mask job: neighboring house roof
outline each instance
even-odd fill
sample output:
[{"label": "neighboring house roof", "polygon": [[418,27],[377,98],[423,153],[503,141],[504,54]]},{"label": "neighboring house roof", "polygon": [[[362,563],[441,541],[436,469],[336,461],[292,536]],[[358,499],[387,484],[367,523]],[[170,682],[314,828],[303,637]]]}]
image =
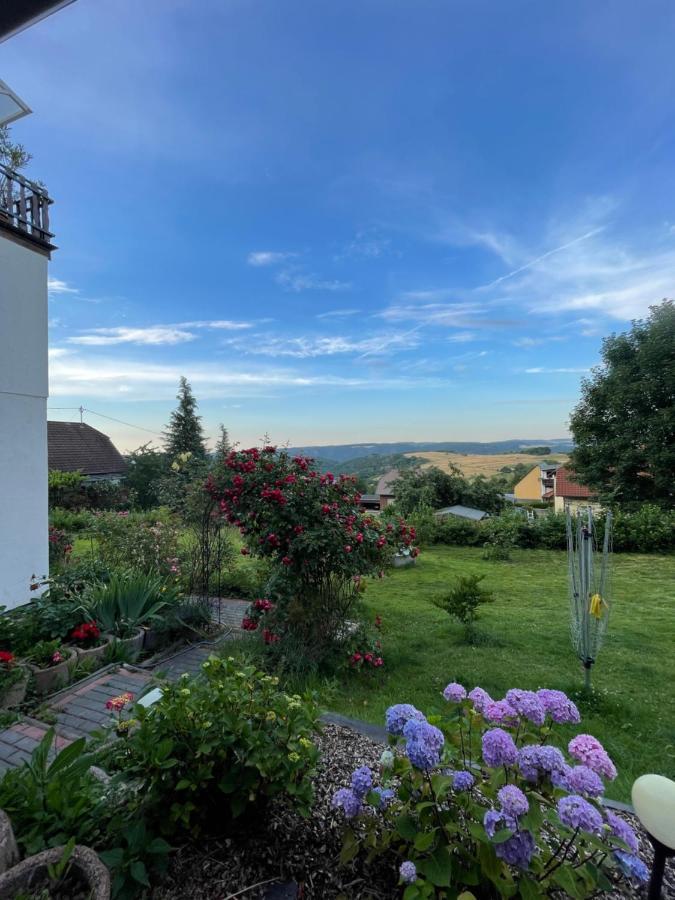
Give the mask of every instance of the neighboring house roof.
[{"label": "neighboring house roof", "polygon": [[376,495],[394,496],[391,486],[393,482],[400,477],[400,473],[398,469],[392,469],[381,476],[377,484],[375,491]]},{"label": "neighboring house roof", "polygon": [[436,511],[435,515],[439,517],[447,515],[451,515],[462,518],[478,521],[489,516],[489,513],[481,510],[460,505],[454,505]]},{"label": "neighboring house roof", "polygon": [[590,498],[594,495],[591,489],[572,480],[574,477],[574,472],[568,468],[562,467],[557,470],[555,477],[554,492],[556,497]]},{"label": "neighboring house roof", "polygon": [[50,470],[79,471],[84,475],[120,475],[125,473],[127,467],[125,461],[108,436],[88,425],[79,423],[48,421],[48,465]]},{"label": "neighboring house roof", "polygon": [[373,503],[379,502],[379,494],[360,494],[360,502]]}]

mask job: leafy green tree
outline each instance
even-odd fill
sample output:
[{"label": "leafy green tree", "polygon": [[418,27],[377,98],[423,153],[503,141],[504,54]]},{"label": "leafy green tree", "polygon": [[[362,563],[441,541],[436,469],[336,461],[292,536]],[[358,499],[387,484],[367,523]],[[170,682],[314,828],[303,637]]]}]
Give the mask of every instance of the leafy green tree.
[{"label": "leafy green tree", "polygon": [[3,124],[0,128],[0,163],[3,163],[15,171],[25,167],[32,160],[32,155],[27,151],[23,145],[12,141],[9,127]]},{"label": "leafy green tree", "polygon": [[160,482],[166,471],[167,463],[167,458],[165,453],[150,446],[149,442],[129,453],[126,459],[128,468],[125,478],[125,485],[134,491],[137,505],[144,509],[149,509],[160,505],[159,490]]},{"label": "leafy green tree", "polygon": [[403,515],[408,515],[419,506],[428,506],[435,510],[443,507],[461,503],[466,483],[459,469],[450,465],[448,471],[444,471],[434,466],[423,469],[409,469],[401,473],[400,477],[393,483],[392,490],[396,499],[396,510]]},{"label": "leafy green tree", "polygon": [[172,413],[165,439],[167,455],[172,460],[184,454],[190,454],[194,457],[204,459],[206,455],[206,451],[201,419],[197,412],[198,405],[191,388],[186,378],[181,376],[177,398],[179,402],[177,407]]},{"label": "leafy green tree", "polygon": [[672,508],[675,476],[675,307],[672,300],[665,300],[652,308],[648,319],[634,321],[629,332],[605,338],[601,352],[603,361],[582,384],[582,398],[572,414],[570,422],[576,445],[571,458],[571,464],[579,481],[596,490],[602,501],[620,503],[649,502]]}]

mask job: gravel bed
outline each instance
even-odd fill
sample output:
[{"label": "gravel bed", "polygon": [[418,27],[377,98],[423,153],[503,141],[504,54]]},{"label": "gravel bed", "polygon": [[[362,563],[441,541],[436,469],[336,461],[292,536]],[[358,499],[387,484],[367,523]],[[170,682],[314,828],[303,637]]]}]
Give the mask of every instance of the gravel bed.
[{"label": "gravel bed", "polygon": [[[231,838],[215,838],[188,845],[174,852],[167,877],[152,893],[152,900],[226,900],[234,895],[245,900],[264,896],[264,883],[296,881],[300,886],[298,896],[303,900],[325,898],[390,898],[398,896],[397,873],[381,859],[365,870],[363,866],[340,867],[339,862],[343,821],[330,807],[331,798],[336,789],[348,784],[351,772],[358,764],[377,766],[383,747],[349,729],[326,724],[318,741],[321,754],[315,786],[315,804],[309,817],[305,820],[281,803],[272,803],[259,829]],[[633,816],[622,813],[639,834],[641,856],[650,868],[652,860],[651,845]],[[662,900],[675,900],[675,863],[671,860],[667,865]],[[618,889],[602,896],[609,900],[646,897],[646,891]]]}]

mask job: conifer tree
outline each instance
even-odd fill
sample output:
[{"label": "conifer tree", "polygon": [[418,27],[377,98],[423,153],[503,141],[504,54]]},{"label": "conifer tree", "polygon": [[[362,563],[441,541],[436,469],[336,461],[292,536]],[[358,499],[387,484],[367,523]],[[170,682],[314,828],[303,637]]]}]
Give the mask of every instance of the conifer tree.
[{"label": "conifer tree", "polygon": [[182,375],[177,398],[179,402],[177,408],[172,412],[170,421],[165,434],[166,450],[170,459],[174,459],[181,454],[190,453],[194,458],[203,459],[206,454],[201,418],[197,413],[198,404],[192,392],[191,387],[186,378]]},{"label": "conifer tree", "polygon": [[228,453],[231,449],[228,431],[222,423],[219,426],[219,436],[216,443],[216,458],[220,459]]}]

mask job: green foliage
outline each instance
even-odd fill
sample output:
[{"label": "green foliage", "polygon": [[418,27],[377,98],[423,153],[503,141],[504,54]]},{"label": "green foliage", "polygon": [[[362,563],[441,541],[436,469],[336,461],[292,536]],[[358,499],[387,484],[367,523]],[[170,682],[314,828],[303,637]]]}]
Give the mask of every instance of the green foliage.
[{"label": "green foliage", "polygon": [[68,658],[69,652],[63,648],[61,641],[57,639],[51,640],[40,640],[34,643],[25,654],[25,658],[39,668],[48,668],[61,662]]},{"label": "green foliage", "polygon": [[97,539],[100,558],[110,568],[126,569],[131,568],[144,572],[154,571],[165,576],[180,574],[178,554],[179,532],[177,519],[164,510],[154,510],[148,513],[123,513],[106,512],[95,516],[92,530]]},{"label": "green foliage", "polygon": [[53,528],[71,533],[78,533],[87,531],[92,525],[93,520],[91,513],[87,510],[76,510],[59,507],[50,508],[49,515],[49,520],[50,524]]},{"label": "green foliage", "polygon": [[390,454],[373,454],[348,460],[344,462],[318,458],[314,462],[318,471],[325,472],[330,472],[336,476],[347,475],[356,477],[360,491],[366,493],[373,492],[380,477],[390,470],[395,469],[402,471],[419,467],[424,461],[421,457],[408,456],[401,453],[394,453]]},{"label": "green foliage", "polygon": [[133,492],[136,505],[144,510],[151,509],[160,505],[159,490],[159,484],[167,469],[167,458],[165,453],[155,449],[148,442],[126,455],[127,469],[124,480],[125,486]]},{"label": "green foliage", "polygon": [[311,740],[317,725],[318,707],[309,700],[279,692],[277,679],[247,666],[240,669],[234,660],[211,656],[204,664],[201,679],[184,678],[176,684],[166,686],[161,699],[150,709],[137,708],[138,726],[132,731],[114,761],[127,778],[137,779],[145,820],[167,836],[183,833],[198,834],[250,813],[260,814],[262,802],[280,796],[286,797],[305,815],[309,810],[312,798],[311,778],[319,754]]},{"label": "green foliage", "polygon": [[49,470],[49,503],[50,509],[57,507],[70,510],[84,510],[127,509],[133,499],[129,490],[122,485],[113,481],[104,480],[87,482],[81,472],[65,472],[58,470]]},{"label": "green foliage", "polygon": [[476,621],[479,617],[479,609],[481,605],[493,603],[495,599],[493,593],[481,585],[486,575],[473,573],[458,578],[450,591],[441,598],[434,599],[434,604],[464,625],[467,638],[471,636]]},{"label": "green foliage", "polygon": [[114,573],[107,583],[96,584],[90,587],[84,598],[84,606],[91,619],[98,623],[103,632],[114,634],[118,638],[131,637],[138,627],[154,622],[167,606],[175,603],[177,598],[175,593],[160,576],[132,571]]},{"label": "green foliage", "polygon": [[392,489],[396,499],[396,511],[405,516],[409,516],[418,507],[429,507],[434,510],[453,505],[460,504],[481,509],[491,513],[498,512],[503,506],[504,502],[501,494],[504,490],[503,485],[481,475],[470,479],[465,478],[457,467],[451,465],[447,472],[433,466],[423,469],[415,468],[402,472],[400,477],[393,483]]},{"label": "green foliage", "polygon": [[648,502],[667,508],[673,508],[675,476],[675,306],[672,300],[666,300],[652,308],[648,319],[635,321],[627,333],[606,337],[601,351],[603,363],[582,384],[582,398],[571,416],[570,423],[576,444],[570,463],[581,482],[596,490],[602,500],[613,503]]},{"label": "green foliage", "polygon": [[12,170],[17,171],[26,167],[32,158],[32,154],[27,151],[23,145],[12,141],[10,128],[6,125],[0,125],[0,162],[6,165]]},{"label": "green foliage", "polygon": [[[403,894],[405,900],[440,897],[501,897],[542,898],[560,894],[581,900],[612,889],[612,880],[622,880],[622,872],[613,851],[629,849],[611,830],[600,800],[589,800],[590,812],[601,824],[600,833],[569,827],[565,809],[556,805],[568,792],[554,785],[550,775],[541,770],[535,782],[526,780],[517,765],[502,762],[492,756],[494,744],[487,736],[493,725],[468,699],[447,704],[443,714],[431,716],[421,729],[435,727],[436,750],[429,748],[422,756],[408,741],[405,753],[388,755],[373,776],[373,786],[390,791],[390,802],[381,803],[381,793],[371,788],[359,802],[353,794],[348,806],[357,805],[357,819],[346,822],[341,863],[350,863],[361,851],[370,861],[382,855],[395,864],[410,860],[416,868],[416,876]],[[501,736],[521,749],[528,745],[534,753],[544,743],[552,744],[550,718],[540,727],[531,723],[524,715],[501,724]],[[463,786],[455,781],[456,772],[469,781]],[[391,747],[406,741],[391,735]],[[505,795],[499,794],[509,784]]]},{"label": "green foliage", "polygon": [[149,833],[144,822],[140,821],[128,825],[122,829],[119,835],[120,845],[100,852],[101,859],[114,873],[112,884],[112,895],[115,900],[130,900],[135,897],[142,891],[151,888],[148,869],[160,876],[167,869],[168,855],[171,849],[166,841]]},{"label": "green foliage", "polygon": [[70,536],[64,531],[55,528],[50,525],[48,533],[49,565],[51,570],[58,570],[65,566],[69,555],[72,551],[72,544]]},{"label": "green foliage", "polygon": [[201,418],[197,413],[197,402],[192,392],[191,386],[183,375],[180,382],[177,398],[179,402],[178,407],[172,412],[170,422],[166,430],[165,440],[167,456],[172,460],[184,453],[188,453],[197,458],[205,458],[206,454]]},{"label": "green foliage", "polygon": [[524,454],[539,456],[544,456],[549,454],[552,452],[550,446],[542,445],[544,446],[536,446],[532,447],[522,448],[520,452]]}]

